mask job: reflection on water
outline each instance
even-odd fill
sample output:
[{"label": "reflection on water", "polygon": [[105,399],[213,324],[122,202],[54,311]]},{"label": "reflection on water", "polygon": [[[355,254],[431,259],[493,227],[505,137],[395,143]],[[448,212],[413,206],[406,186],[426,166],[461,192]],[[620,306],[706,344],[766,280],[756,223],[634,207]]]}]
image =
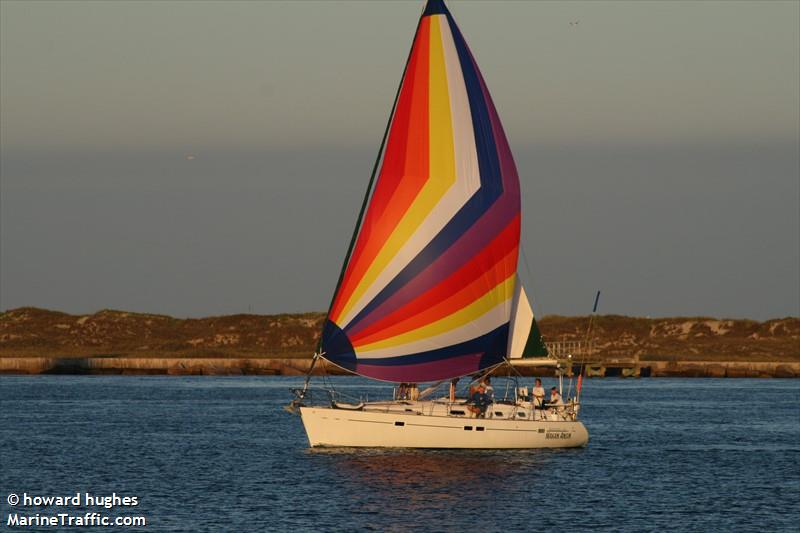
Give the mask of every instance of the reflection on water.
[{"label": "reflection on water", "polygon": [[[518,517],[523,523],[537,504],[535,493],[537,485],[543,483],[543,472],[550,472],[568,455],[578,457],[586,453],[586,449],[534,450],[426,450],[343,448],[314,448],[305,451],[309,464],[323,478],[336,480],[336,493],[359,495],[357,503],[347,506],[347,512],[364,515],[361,520],[366,526],[386,531],[385,517],[391,516],[397,521],[389,530],[398,530],[409,524],[419,524],[427,522],[423,515],[434,521],[445,519],[457,510],[461,517],[447,528],[460,530],[468,524],[479,529],[496,529],[496,517],[517,509]],[[374,518],[383,516],[385,521],[372,522]]]},{"label": "reflection on water", "polygon": [[[351,450],[347,452],[329,454],[328,466],[336,469],[340,475],[359,485],[376,497],[375,502],[393,500],[402,507],[397,510],[412,512],[422,504],[434,508],[456,504],[465,492],[473,491],[478,487],[482,490],[495,490],[494,485],[499,483],[509,465],[497,457],[475,452],[461,453],[415,450],[375,450],[365,451]],[[399,493],[405,498],[396,498]]]},{"label": "reflection on water", "polygon": [[390,489],[401,489],[421,483],[431,488],[445,488],[456,485],[463,486],[479,483],[490,488],[493,483],[501,481],[506,475],[520,468],[535,468],[546,461],[544,455],[535,451],[503,451],[461,450],[451,451],[438,450],[368,449],[334,449],[319,448],[308,450],[310,454],[328,456],[328,464],[360,483]]}]

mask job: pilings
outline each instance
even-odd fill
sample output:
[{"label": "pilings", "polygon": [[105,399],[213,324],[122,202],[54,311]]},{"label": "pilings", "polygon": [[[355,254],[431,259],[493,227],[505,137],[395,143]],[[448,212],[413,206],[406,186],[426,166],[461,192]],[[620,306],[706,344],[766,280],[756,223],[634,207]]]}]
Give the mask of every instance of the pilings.
[{"label": "pilings", "polygon": [[[586,377],[672,377],[754,378],[759,377],[792,378],[800,377],[800,362],[730,362],[708,361],[648,361],[643,363],[627,364],[623,362],[596,364],[587,364],[585,372]],[[576,373],[580,370],[575,366],[572,371]]]}]

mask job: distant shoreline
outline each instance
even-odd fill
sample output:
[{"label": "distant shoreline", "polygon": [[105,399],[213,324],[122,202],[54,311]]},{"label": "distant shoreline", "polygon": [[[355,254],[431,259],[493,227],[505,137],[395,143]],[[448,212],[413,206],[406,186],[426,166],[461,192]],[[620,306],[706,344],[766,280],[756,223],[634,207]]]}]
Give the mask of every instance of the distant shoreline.
[{"label": "distant shoreline", "polygon": [[[71,357],[58,358],[48,357],[0,357],[0,374],[136,375],[215,376],[246,375],[279,376],[298,376],[307,374],[310,366],[310,358],[223,358]],[[589,365],[588,377],[702,377],[725,378],[800,378],[800,362],[653,361],[640,363],[635,374],[630,363],[618,362]],[[550,367],[517,368],[520,376],[555,376],[555,370]],[[332,365],[315,368],[314,374],[351,375]]]},{"label": "distant shoreline", "polygon": [[[191,319],[179,319],[167,316],[106,310],[89,315],[75,315],[35,308],[19,308],[0,313],[0,374],[146,374],[177,375],[302,375],[306,373],[324,321],[323,313],[268,315],[247,314]],[[598,315],[592,333],[592,343],[587,356],[589,376],[694,377],[800,377],[800,318],[792,317],[761,322],[703,317],[648,318]],[[551,316],[543,316],[538,322],[545,339],[572,346],[585,341],[588,317]],[[523,374],[547,376],[551,369],[526,369]],[[329,373],[344,373],[328,364]]]}]

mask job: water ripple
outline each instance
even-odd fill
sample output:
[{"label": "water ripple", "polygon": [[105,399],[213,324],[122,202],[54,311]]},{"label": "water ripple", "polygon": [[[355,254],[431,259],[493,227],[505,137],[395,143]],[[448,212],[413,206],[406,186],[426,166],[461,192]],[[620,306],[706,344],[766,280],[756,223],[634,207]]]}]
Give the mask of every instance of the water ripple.
[{"label": "water ripple", "polygon": [[[299,420],[281,410],[301,378],[248,377],[0,376],[0,511],[4,520],[9,511],[5,493],[65,494],[86,491],[99,494],[124,493],[141,497],[136,512],[149,518],[148,531],[259,531],[270,530],[483,531],[546,529],[632,531],[746,531],[750,530],[795,531],[800,519],[800,380],[720,380],[698,379],[589,380],[584,390],[584,421],[591,435],[588,448],[572,450],[493,451],[309,449]],[[387,386],[349,378],[334,378],[335,383],[355,395],[388,392]]]}]

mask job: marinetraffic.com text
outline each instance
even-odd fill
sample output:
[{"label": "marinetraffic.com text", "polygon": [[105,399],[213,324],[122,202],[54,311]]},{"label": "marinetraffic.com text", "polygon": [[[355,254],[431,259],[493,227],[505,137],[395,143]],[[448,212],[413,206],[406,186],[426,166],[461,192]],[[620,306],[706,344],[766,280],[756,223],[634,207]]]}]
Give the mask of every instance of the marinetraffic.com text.
[{"label": "marinetraffic.com text", "polygon": [[133,495],[122,495],[115,493],[108,495],[100,495],[87,492],[64,495],[43,495],[24,492],[22,494],[9,493],[5,499],[10,509],[3,524],[9,528],[84,527],[147,527],[147,518],[141,515],[121,514],[127,510],[135,510],[140,503],[140,497]]}]

